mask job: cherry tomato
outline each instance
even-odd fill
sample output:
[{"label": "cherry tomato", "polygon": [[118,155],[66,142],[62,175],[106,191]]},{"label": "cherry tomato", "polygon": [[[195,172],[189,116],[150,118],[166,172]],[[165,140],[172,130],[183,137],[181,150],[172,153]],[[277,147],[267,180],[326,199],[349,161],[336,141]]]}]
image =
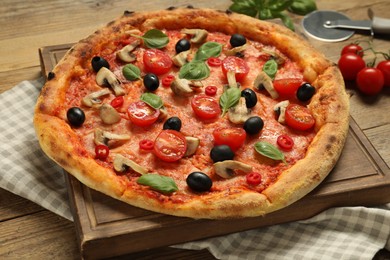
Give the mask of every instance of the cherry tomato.
[{"label": "cherry tomato", "polygon": [[358,88],[362,93],[369,95],[375,95],[379,93],[383,88],[384,84],[384,77],[382,71],[376,68],[364,68],[357,74],[357,78],[356,80]]},{"label": "cherry tomato", "polygon": [[136,125],[142,127],[149,126],[155,122],[158,118],[160,114],[160,110],[159,109],[155,109],[144,102],[142,101],[138,101],[130,104],[127,110],[128,115],[131,122]]},{"label": "cherry tomato", "polygon": [[124,101],[124,97],[123,96],[119,96],[115,98],[110,102],[110,103],[112,107],[117,108],[121,107],[123,105]]},{"label": "cherry tomato", "polygon": [[262,175],[261,177],[260,173],[256,172],[251,172],[246,175],[246,180],[249,185],[251,185],[255,186],[260,184],[262,180]]},{"label": "cherry tomato", "polygon": [[227,145],[231,148],[233,152],[237,151],[244,143],[246,138],[246,133],[244,129],[242,128],[233,127],[229,127],[227,128],[218,128],[213,131],[214,143],[214,145]]},{"label": "cherry tomato", "polygon": [[386,87],[390,87],[390,60],[385,60],[380,62],[379,62],[377,66],[377,69],[381,70],[383,74],[384,78],[384,86]]},{"label": "cherry tomato", "polygon": [[175,78],[176,77],[172,75],[169,75],[165,76],[162,80],[162,85],[165,87],[169,87],[174,80]]},{"label": "cherry tomato", "polygon": [[155,155],[162,160],[168,162],[173,162],[178,160],[182,158],[186,152],[187,146],[186,140],[184,135],[178,131],[167,129],[169,130],[162,130],[154,142],[154,146],[153,150]]},{"label": "cherry tomato", "polygon": [[294,96],[298,88],[302,85],[303,81],[301,79],[291,78],[284,78],[286,79],[282,79],[274,80],[273,85],[275,89],[280,95],[285,96]]},{"label": "cherry tomato", "polygon": [[192,98],[191,103],[192,108],[196,116],[197,116],[201,119],[212,119],[217,117],[221,114],[221,110],[219,105],[217,101],[212,97],[205,95],[197,95]]},{"label": "cherry tomato", "polygon": [[107,158],[109,154],[109,150],[108,146],[102,144],[100,145],[96,145],[95,148],[95,158],[100,160],[105,161]]},{"label": "cherry tomato", "polygon": [[290,151],[293,147],[294,146],[294,142],[292,138],[290,136],[286,135],[280,135],[277,139],[277,143],[280,148],[285,151]]},{"label": "cherry tomato", "polygon": [[205,89],[205,94],[209,96],[215,96],[217,92],[217,87],[215,86],[207,86]]},{"label": "cherry tomato", "polygon": [[303,106],[296,104],[289,104],[286,109],[285,116],[285,120],[287,125],[294,129],[299,130],[303,130],[301,131],[307,130],[313,127],[315,123],[315,120],[311,113],[309,109]]},{"label": "cherry tomato", "polygon": [[140,149],[145,150],[153,150],[154,144],[155,143],[151,140],[147,139],[144,139],[140,141],[139,144]]},{"label": "cherry tomato", "polygon": [[361,57],[363,57],[364,53],[363,49],[360,45],[351,43],[353,44],[349,44],[345,46],[344,46],[341,52],[341,55],[343,55],[347,53],[353,53],[359,55]]},{"label": "cherry tomato", "polygon": [[153,73],[157,75],[161,75],[167,73],[171,69],[172,65],[172,61],[169,55],[166,53],[158,49],[146,49],[143,55],[143,60],[145,67],[146,71]]},{"label": "cherry tomato", "polygon": [[343,55],[339,58],[338,64],[339,68],[343,76],[344,80],[355,80],[358,72],[364,68],[365,67],[365,63],[363,59],[359,55],[352,53],[347,53]]},{"label": "cherry tomato", "polygon": [[209,66],[217,67],[221,66],[222,62],[221,59],[220,59],[216,57],[211,57],[207,59],[207,62]]},{"label": "cherry tomato", "polygon": [[246,62],[246,61],[238,57],[234,56],[227,56],[222,62],[222,71],[226,77],[228,71],[234,71],[235,73],[236,81],[240,82],[241,81],[246,77],[249,72],[249,67]]}]

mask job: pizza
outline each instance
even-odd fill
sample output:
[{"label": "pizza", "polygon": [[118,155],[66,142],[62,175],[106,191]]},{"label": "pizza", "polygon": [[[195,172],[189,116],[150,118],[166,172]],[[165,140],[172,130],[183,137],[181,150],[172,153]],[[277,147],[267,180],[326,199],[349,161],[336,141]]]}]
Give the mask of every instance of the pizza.
[{"label": "pizza", "polygon": [[40,145],[45,153],[65,170],[87,186],[131,205],[155,212],[184,217],[217,219],[260,216],[285,207],[306,195],[322,182],[337,162],[348,133],[349,104],[343,80],[337,67],[302,38],[285,27],[239,14],[208,9],[184,8],[168,8],[167,10],[144,12],[126,12],[120,17],[74,45],[50,73],[37,101],[34,116],[34,125]]}]

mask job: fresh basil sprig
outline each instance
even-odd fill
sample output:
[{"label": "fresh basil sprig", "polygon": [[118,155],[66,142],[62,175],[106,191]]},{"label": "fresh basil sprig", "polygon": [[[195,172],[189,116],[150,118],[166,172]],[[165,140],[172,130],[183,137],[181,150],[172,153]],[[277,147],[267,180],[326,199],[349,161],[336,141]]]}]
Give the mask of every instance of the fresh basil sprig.
[{"label": "fresh basil sprig", "polygon": [[271,144],[266,142],[256,142],[254,146],[255,150],[260,154],[274,160],[280,160],[286,163],[284,156],[284,155],[278,148]]},{"label": "fresh basil sprig", "polygon": [[317,9],[317,7],[315,1],[316,0],[296,0],[289,6],[288,10],[296,14],[301,15],[305,15]]},{"label": "fresh basil sprig", "polygon": [[164,47],[169,43],[169,39],[167,35],[161,31],[157,29],[152,29],[148,31],[142,36],[131,34],[134,37],[142,39],[147,48],[153,48],[160,49]]},{"label": "fresh basil sprig", "polygon": [[277,72],[278,66],[277,62],[275,60],[271,59],[264,64],[264,65],[262,70],[272,79],[274,79]]},{"label": "fresh basil sprig", "polygon": [[156,174],[144,174],[138,178],[137,183],[143,185],[151,187],[153,189],[163,193],[168,193],[166,194],[172,193],[178,190],[178,188],[176,184],[173,179],[169,177]]},{"label": "fresh basil sprig", "polygon": [[162,107],[163,106],[163,102],[161,98],[157,95],[152,93],[147,92],[149,93],[143,93],[140,98],[143,101],[152,107],[156,109],[158,109]]},{"label": "fresh basil sprig", "polygon": [[238,102],[241,96],[241,91],[240,89],[235,87],[230,87],[232,88],[228,88],[221,96],[219,100],[219,103],[222,109],[222,115],[223,117],[228,110],[228,109],[236,105]]},{"label": "fresh basil sprig", "polygon": [[127,64],[122,68],[122,72],[124,76],[127,80],[133,81],[141,78],[140,73],[141,75],[140,69],[136,66],[132,64]]},{"label": "fresh basil sprig", "polygon": [[199,48],[195,55],[194,60],[201,61],[206,61],[208,58],[213,57],[217,57],[221,54],[222,50],[222,45],[216,42],[207,42],[200,46]]},{"label": "fresh basil sprig", "polygon": [[201,80],[207,78],[210,74],[210,70],[206,63],[202,61],[194,60],[182,66],[179,72],[179,78],[182,78],[190,80]]}]

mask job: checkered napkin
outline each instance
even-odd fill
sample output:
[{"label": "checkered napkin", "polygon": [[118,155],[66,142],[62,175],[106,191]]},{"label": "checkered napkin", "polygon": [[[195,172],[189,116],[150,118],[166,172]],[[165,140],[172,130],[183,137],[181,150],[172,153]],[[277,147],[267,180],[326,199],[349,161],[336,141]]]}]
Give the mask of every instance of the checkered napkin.
[{"label": "checkered napkin", "polygon": [[[208,249],[216,258],[223,259],[372,259],[378,250],[385,248],[390,249],[390,204],[375,208],[353,207],[333,208],[325,211],[310,219],[246,231],[223,236],[174,246],[178,248],[189,249]],[[30,200],[72,221],[65,183],[61,169],[43,154],[36,139],[32,123],[34,104],[44,80],[40,79],[32,82],[25,81],[0,95],[0,116],[1,120],[0,129],[0,187]]]}]

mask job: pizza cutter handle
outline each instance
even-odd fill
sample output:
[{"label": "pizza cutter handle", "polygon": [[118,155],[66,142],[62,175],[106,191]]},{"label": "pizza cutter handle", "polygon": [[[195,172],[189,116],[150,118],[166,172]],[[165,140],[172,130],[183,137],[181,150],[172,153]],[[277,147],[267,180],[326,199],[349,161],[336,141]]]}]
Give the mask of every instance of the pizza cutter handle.
[{"label": "pizza cutter handle", "polygon": [[374,16],[374,13],[370,7],[368,10],[368,15],[372,21],[372,29],[374,33],[379,34],[390,34],[390,19],[382,18]]}]

